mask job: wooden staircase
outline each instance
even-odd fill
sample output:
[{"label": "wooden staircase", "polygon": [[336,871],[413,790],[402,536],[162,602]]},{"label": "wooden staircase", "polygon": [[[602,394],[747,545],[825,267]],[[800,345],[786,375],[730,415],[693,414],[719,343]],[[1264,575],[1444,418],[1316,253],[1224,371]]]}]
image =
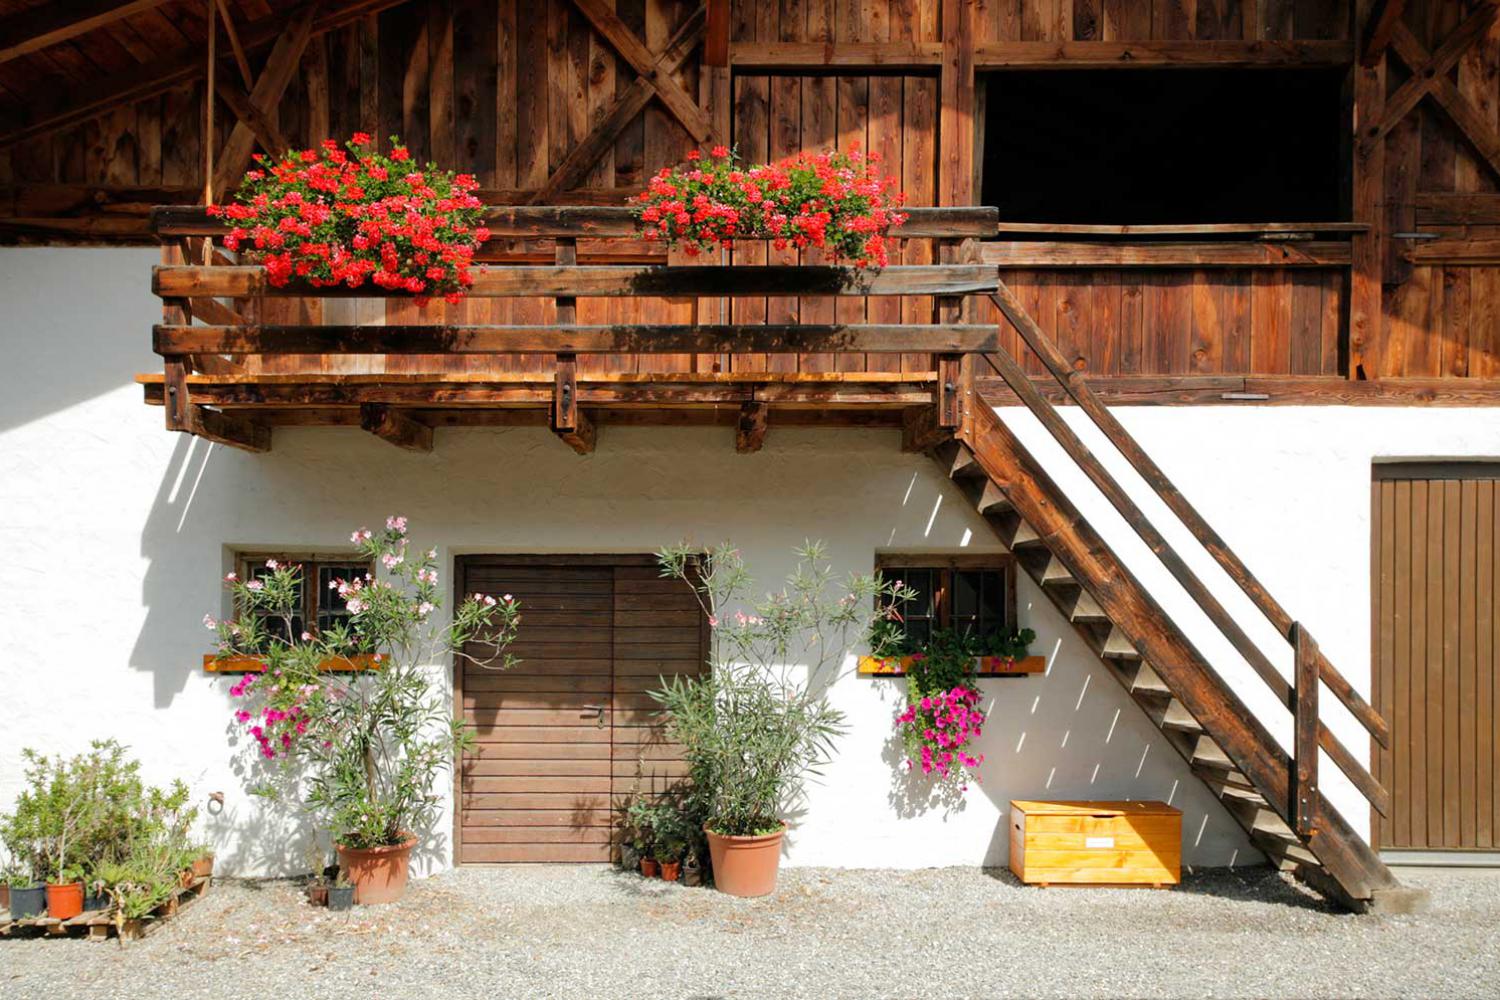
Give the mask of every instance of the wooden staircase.
[{"label": "wooden staircase", "polygon": [[1323,657],[1303,626],[1291,620],[1096,399],[1002,285],[996,304],[1111,439],[1291,642],[1297,655],[1293,684],[1283,678],[1048,403],[1009,354],[989,355],[993,366],[1055,436],[1247,661],[1277,693],[1294,717],[1295,747],[1290,755],[1188,638],[997,415],[993,404],[974,393],[971,369],[955,393],[965,399],[951,438],[940,431],[908,441],[927,448],[1013,553],[1021,565],[1177,751],[1273,863],[1296,874],[1325,895],[1353,911],[1408,912],[1424,904],[1425,893],[1402,886],[1369,845],[1322,795],[1316,778],[1320,748],[1380,810],[1388,807],[1388,794],[1318,719],[1318,688],[1326,685],[1382,742],[1389,737],[1384,722]]}]

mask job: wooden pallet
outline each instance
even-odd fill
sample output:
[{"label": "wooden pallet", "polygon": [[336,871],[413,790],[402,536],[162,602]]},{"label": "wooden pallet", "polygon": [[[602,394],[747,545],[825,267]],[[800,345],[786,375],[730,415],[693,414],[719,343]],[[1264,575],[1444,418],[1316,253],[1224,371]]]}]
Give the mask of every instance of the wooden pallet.
[{"label": "wooden pallet", "polygon": [[212,876],[201,876],[188,886],[177,889],[169,899],[140,922],[138,928],[126,927],[124,934],[108,909],[87,911],[66,920],[45,916],[12,920],[8,913],[0,914],[0,938],[25,937],[86,937],[90,940],[105,940],[118,935],[130,941],[147,936],[207,892]]}]

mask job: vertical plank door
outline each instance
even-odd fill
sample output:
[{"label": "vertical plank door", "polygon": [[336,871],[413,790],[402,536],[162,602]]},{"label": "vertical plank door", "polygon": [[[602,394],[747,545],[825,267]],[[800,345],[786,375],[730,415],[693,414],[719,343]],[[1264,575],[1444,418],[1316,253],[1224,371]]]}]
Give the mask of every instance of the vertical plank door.
[{"label": "vertical plank door", "polygon": [[[521,605],[521,623],[511,653],[520,661],[511,669],[497,670],[466,661],[454,673],[463,719],[474,727],[479,746],[463,760],[458,779],[456,857],[460,863],[603,862],[610,860],[615,817],[611,808],[635,792],[661,792],[684,773],[679,751],[667,741],[649,691],[659,686],[663,675],[697,672],[702,666],[706,626],[693,594],[680,582],[661,579],[653,557],[620,555],[560,556],[465,556],[459,562],[460,593],[512,594]],[[468,651],[481,656],[482,645]]]},{"label": "vertical plank door", "polygon": [[1375,468],[1372,503],[1372,659],[1376,705],[1391,725],[1391,747],[1376,754],[1376,776],[1392,793],[1391,816],[1373,818],[1378,847],[1394,850],[1494,850],[1500,847],[1500,740],[1495,732],[1500,713],[1500,591],[1500,463],[1457,462],[1380,465]]}]

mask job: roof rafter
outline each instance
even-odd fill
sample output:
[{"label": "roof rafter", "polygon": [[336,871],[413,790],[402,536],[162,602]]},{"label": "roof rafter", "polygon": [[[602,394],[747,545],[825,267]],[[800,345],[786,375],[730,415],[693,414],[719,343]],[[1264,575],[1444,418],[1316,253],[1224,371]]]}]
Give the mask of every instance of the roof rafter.
[{"label": "roof rafter", "polygon": [[[80,123],[112,109],[160,94],[174,87],[203,77],[207,70],[201,42],[164,54],[160,59],[100,79],[75,86],[52,99],[39,99],[30,103],[25,111],[0,118],[0,148]],[[403,2],[399,0],[350,0],[322,4],[310,31],[314,37]],[[247,52],[274,43],[299,17],[301,9],[279,16],[264,18],[242,28],[238,34]]]},{"label": "roof rafter", "polygon": [[42,4],[0,21],[0,62],[4,63],[79,36],[127,17],[162,5],[167,0],[69,0],[65,2]]}]

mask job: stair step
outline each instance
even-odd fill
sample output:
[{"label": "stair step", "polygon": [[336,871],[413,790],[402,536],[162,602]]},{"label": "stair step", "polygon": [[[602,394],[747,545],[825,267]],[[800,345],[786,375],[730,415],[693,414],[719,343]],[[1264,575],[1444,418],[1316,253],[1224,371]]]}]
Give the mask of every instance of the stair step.
[{"label": "stair step", "polygon": [[1160,728],[1176,730],[1191,733],[1203,733],[1203,728],[1182,703],[1173,697],[1159,714],[1153,713],[1155,722]]},{"label": "stair step", "polygon": [[1044,586],[1053,586],[1076,585],[1077,581],[1058,557],[1053,554],[1039,575],[1039,582]]},{"label": "stair step", "polygon": [[1002,513],[1013,509],[1011,503],[1003,491],[994,481],[986,478],[980,499],[976,503],[977,510],[982,514]]},{"label": "stair step", "polygon": [[1195,776],[1208,785],[1222,798],[1227,793],[1225,789],[1232,788],[1260,796],[1247,776],[1237,770],[1207,767],[1196,763],[1190,766]]},{"label": "stair step", "polygon": [[1102,645],[1100,656],[1119,659],[1136,659],[1140,657],[1139,653],[1119,629],[1112,627]]},{"label": "stair step", "polygon": [[1149,662],[1141,660],[1130,685],[1131,693],[1159,695],[1172,695],[1171,690],[1159,676]]},{"label": "stair step", "polygon": [[1198,739],[1193,752],[1192,763],[1217,770],[1228,771],[1236,770],[1235,766],[1222,749],[1212,738],[1205,735]]},{"label": "stair step", "polygon": [[1286,843],[1301,844],[1300,839],[1276,812],[1261,798],[1235,796],[1224,798],[1225,805],[1237,814],[1246,827],[1254,834],[1260,834]]},{"label": "stair step", "polygon": [[1283,859],[1297,863],[1322,868],[1321,862],[1309,849],[1300,843],[1287,842],[1253,830],[1250,836],[1252,842],[1274,860],[1279,861]]},{"label": "stair step", "polygon": [[1069,620],[1075,622],[1107,622],[1111,620],[1088,591],[1080,589],[1068,613]]},{"label": "stair step", "polygon": [[1040,547],[1045,545],[1044,541],[1028,523],[1023,520],[1019,520],[1015,531],[1007,545],[1012,549],[1031,547]]},{"label": "stair step", "polygon": [[984,470],[968,447],[960,443],[951,464],[949,474],[952,479],[977,478],[985,475]]}]

